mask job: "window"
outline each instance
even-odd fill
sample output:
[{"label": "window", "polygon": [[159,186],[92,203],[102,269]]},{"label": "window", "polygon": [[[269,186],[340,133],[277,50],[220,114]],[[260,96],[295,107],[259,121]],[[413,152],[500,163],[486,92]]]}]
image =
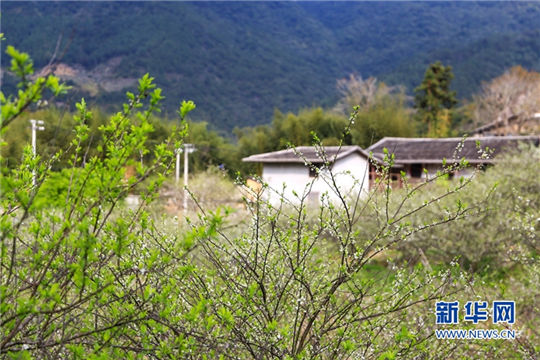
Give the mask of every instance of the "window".
[{"label": "window", "polygon": [[323,164],[310,164],[309,167],[309,176],[310,178],[314,178],[317,177],[320,170]]},{"label": "window", "polygon": [[399,181],[401,178],[401,171],[398,169],[392,168],[390,172],[390,175],[391,181]]},{"label": "window", "polygon": [[420,178],[422,175],[423,170],[422,165],[423,164],[412,164],[410,168],[410,174],[412,178]]}]

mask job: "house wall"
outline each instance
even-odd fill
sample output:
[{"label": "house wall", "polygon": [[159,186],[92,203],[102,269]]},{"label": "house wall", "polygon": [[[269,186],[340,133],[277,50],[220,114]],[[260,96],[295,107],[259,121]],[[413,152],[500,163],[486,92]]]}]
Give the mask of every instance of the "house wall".
[{"label": "house wall", "polygon": [[470,168],[466,168],[459,171],[455,174],[455,178],[463,177],[467,179],[467,178],[471,178],[474,174],[474,168],[472,167],[468,167]]},{"label": "house wall", "polygon": [[[335,176],[338,187],[340,192],[343,196],[354,197],[360,192],[366,194],[369,190],[369,161],[358,153],[353,153],[346,157],[338,160],[333,164],[332,171]],[[328,179],[326,174],[316,181],[321,184],[321,195],[324,191],[328,191],[331,199],[335,201],[339,200],[338,195],[333,188],[324,181]]]},{"label": "house wall", "polygon": [[[321,171],[316,178],[309,176],[309,170],[308,166],[301,164],[267,164],[263,166],[262,178],[268,184],[270,188],[265,190],[267,198],[273,203],[279,203],[281,192],[290,201],[294,203],[298,203],[300,197],[308,191],[307,202],[319,203],[321,196],[326,192],[334,202],[340,199],[332,184],[330,174],[326,171]],[[342,195],[352,196],[360,192],[367,193],[369,188],[368,171],[368,161],[358,154],[354,153],[346,157],[338,160],[333,164],[332,169],[339,190]],[[296,197],[292,191],[296,192]],[[308,188],[311,183],[311,189]]]},{"label": "house wall", "polygon": [[[420,164],[422,168],[427,169],[428,173],[427,175],[423,170],[420,177],[412,177],[412,172],[411,170],[412,164],[408,164],[404,166],[404,170],[407,174],[409,181],[414,182],[423,181],[427,178],[432,178],[436,176],[438,171],[443,171],[443,164]],[[465,178],[469,178],[473,175],[474,171],[474,167],[468,167],[470,168],[465,168],[458,171],[454,174],[454,178],[458,178],[463,176]]]},{"label": "house wall", "polygon": [[[429,178],[435,177],[436,176],[438,171],[443,171],[443,167],[442,164],[427,164],[423,166],[428,170],[428,174]],[[465,168],[458,171],[454,174],[454,178],[458,178],[462,176],[465,178],[469,178],[473,175],[474,171],[474,167],[468,167],[470,168]],[[422,179],[426,179],[426,174],[422,172]]]},{"label": "house wall", "polygon": [[435,177],[436,176],[438,171],[442,171],[443,167],[442,168],[442,164],[423,164],[423,168],[425,168],[428,172],[428,174],[422,171],[421,179],[426,179],[426,177],[431,178]]},{"label": "house wall", "polygon": [[266,197],[273,203],[278,203],[280,200],[280,194],[283,193],[286,198],[292,201],[295,197],[293,191],[297,193],[299,197],[304,193],[306,186],[310,182],[309,171],[308,167],[301,164],[273,163],[266,163],[263,165],[262,178],[269,187],[265,191]]}]

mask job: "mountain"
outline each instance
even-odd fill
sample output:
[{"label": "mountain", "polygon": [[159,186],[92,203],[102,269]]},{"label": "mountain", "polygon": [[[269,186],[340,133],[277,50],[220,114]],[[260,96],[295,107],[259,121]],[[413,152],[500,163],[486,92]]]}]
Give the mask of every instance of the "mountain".
[{"label": "mountain", "polygon": [[[216,128],[227,132],[236,126],[254,125],[269,122],[275,108],[285,111],[296,111],[302,107],[316,105],[331,106],[337,99],[336,80],[354,72],[364,77],[375,76],[391,84],[404,84],[410,92],[421,82],[426,65],[437,60],[454,67],[454,87],[460,97],[465,98],[477,91],[481,82],[501,74],[506,68],[518,64],[533,70],[540,70],[540,3],[511,2],[182,2],[1,2],[2,28],[6,38],[2,45],[11,44],[31,54],[38,69],[47,65],[54,53],[63,65],[58,68],[60,75],[76,86],[65,102],[73,102],[83,95],[92,102],[116,109],[128,89],[133,89],[137,78],[149,71],[167,96],[164,106],[171,115],[182,99],[193,99],[198,105],[193,117],[210,122]],[[2,86],[6,91],[13,88],[13,78],[4,76]],[[2,68],[8,66],[8,57],[2,56]]]}]

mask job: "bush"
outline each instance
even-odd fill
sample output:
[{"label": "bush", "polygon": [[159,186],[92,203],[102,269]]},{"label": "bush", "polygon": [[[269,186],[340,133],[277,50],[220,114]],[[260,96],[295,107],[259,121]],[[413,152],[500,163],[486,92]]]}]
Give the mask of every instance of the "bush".
[{"label": "bush", "polygon": [[[159,246],[165,239],[152,223],[144,209],[157,194],[157,189],[170,169],[175,148],[179,147],[182,133],[176,131],[163,143],[153,147],[154,160],[145,166],[138,164],[136,176],[125,182],[123,169],[135,164],[139,151],[149,152],[146,143],[154,128],[149,122],[150,115],[159,108],[162,93],[152,84],[152,79],[147,75],[140,80],[137,94],[128,93],[129,102],[100,129],[102,136],[95,155],[86,159],[83,145],[89,134],[88,122],[91,116],[83,99],[77,106],[79,113],[75,118],[75,133],[68,159],[71,167],[60,173],[51,173],[52,164],[61,157],[61,153],[43,161],[26,146],[20,166],[1,175],[2,190],[0,222],[1,235],[0,340],[0,355],[7,358],[55,357],[92,358],[127,357],[149,351],[143,329],[160,314],[153,311],[163,299],[156,297],[156,290],[162,283],[159,270],[170,262]],[[58,84],[56,78],[27,80],[32,71],[30,58],[13,50],[14,70],[18,69],[23,80],[17,97],[2,96],[2,130],[12,123],[32,102],[39,100],[45,84]],[[127,212],[118,209],[122,197],[152,174],[158,175],[142,191],[142,205],[135,210]],[[180,110],[182,118],[194,105],[185,101]],[[175,253],[185,252],[190,249],[181,247]],[[62,205],[50,210],[56,204]]]},{"label": "bush", "polygon": [[[525,147],[497,159],[497,164],[478,175],[477,179],[463,194],[468,203],[475,203],[489,194],[484,204],[485,210],[480,216],[467,218],[458,226],[439,228],[415,235],[411,241],[401,248],[406,257],[414,256],[420,247],[430,260],[436,263],[447,263],[458,257],[460,264],[470,271],[494,275],[519,264],[537,261],[538,253],[537,249],[540,233],[540,224],[537,219],[540,208],[540,185],[534,174],[540,173],[540,150],[535,147]],[[450,198],[437,202],[430,208],[430,213],[443,213],[456,200]],[[455,182],[443,182],[434,187],[419,201],[423,201],[434,194],[443,191]],[[430,215],[423,213],[418,216],[420,220]]]},{"label": "bush", "polygon": [[[325,359],[358,358],[388,359],[401,358],[474,358],[534,357],[536,348],[523,338],[509,349],[502,343],[473,343],[458,346],[444,341],[432,341],[435,299],[470,300],[478,289],[456,261],[448,264],[443,256],[436,264],[429,248],[421,262],[406,262],[394,255],[406,252],[439,231],[455,231],[447,225],[481,218],[493,210],[484,207],[497,193],[479,193],[490,186],[480,183],[472,196],[466,190],[476,185],[469,179],[436,187],[426,200],[424,189],[464,166],[465,162],[451,165],[435,178],[401,191],[392,190],[389,172],[394,158],[387,154],[380,169],[379,189],[367,195],[352,198],[336,187],[337,203],[325,198],[319,208],[308,207],[308,191],[298,195],[296,202],[273,205],[264,201],[259,193],[234,224],[228,208],[206,209],[202,200],[196,217],[180,225],[168,217],[152,218],[147,205],[158,196],[160,186],[172,168],[174,154],[186,132],[174,131],[165,142],[149,149],[148,141],[154,129],[148,119],[158,109],[162,96],[148,75],[140,80],[138,94],[128,93],[128,103],[99,129],[102,136],[95,154],[86,160],[83,145],[88,136],[89,113],[84,102],[79,103],[69,168],[60,173],[51,173],[51,166],[62,154],[41,161],[26,147],[21,165],[2,174],[0,293],[0,355],[7,358],[156,358],[236,358]],[[515,225],[534,244],[536,233],[529,227],[538,207],[524,199],[510,199],[511,195],[536,190],[537,186],[509,184],[501,199],[513,200]],[[525,268],[512,290],[525,314],[535,314],[534,294],[527,293],[527,275],[538,279],[537,264]],[[132,211],[119,206],[124,196],[138,186],[142,203]],[[234,187],[211,172],[205,176],[215,179],[209,192],[231,192]],[[503,283],[498,287],[480,286],[486,297],[505,298]],[[194,193],[204,200],[207,182],[194,180]],[[142,165],[137,159],[152,149],[153,160]],[[179,112],[182,119],[194,105],[184,101]],[[133,166],[136,174],[126,182],[123,169]],[[9,114],[14,121],[22,109],[15,106]],[[2,96],[2,100],[16,105],[21,100]],[[536,320],[529,320],[526,329],[532,334]],[[335,183],[331,170],[326,181]],[[45,205],[47,197],[60,197]],[[526,166],[537,169],[532,159]]]}]

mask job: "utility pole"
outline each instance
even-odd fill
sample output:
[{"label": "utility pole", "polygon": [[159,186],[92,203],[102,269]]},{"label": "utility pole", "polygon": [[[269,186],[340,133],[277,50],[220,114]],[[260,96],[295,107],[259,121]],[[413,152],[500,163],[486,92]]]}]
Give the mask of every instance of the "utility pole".
[{"label": "utility pole", "polygon": [[184,211],[187,211],[187,199],[189,195],[187,190],[188,182],[188,175],[189,169],[188,154],[193,152],[197,150],[193,144],[184,144],[183,148],[178,148],[176,151],[176,183],[178,186],[180,174],[180,154],[184,151],[184,188],[183,207]]},{"label": "utility pole", "polygon": [[179,182],[180,166],[180,155],[183,149],[179,148],[177,149],[176,150],[176,169],[175,176],[176,184],[177,186]]},{"label": "utility pole", "polygon": [[[32,147],[33,157],[35,158],[37,154],[36,143],[36,131],[41,131],[45,130],[44,124],[44,120],[38,120],[30,119],[32,132]],[[37,185],[36,184],[36,171],[34,168],[33,173],[33,186]]]},{"label": "utility pole", "polygon": [[184,151],[185,149],[184,156],[184,191],[183,208],[186,212],[188,207],[187,203],[187,199],[189,195],[187,190],[188,182],[188,154],[193,152],[197,150],[193,144],[184,144]]}]

